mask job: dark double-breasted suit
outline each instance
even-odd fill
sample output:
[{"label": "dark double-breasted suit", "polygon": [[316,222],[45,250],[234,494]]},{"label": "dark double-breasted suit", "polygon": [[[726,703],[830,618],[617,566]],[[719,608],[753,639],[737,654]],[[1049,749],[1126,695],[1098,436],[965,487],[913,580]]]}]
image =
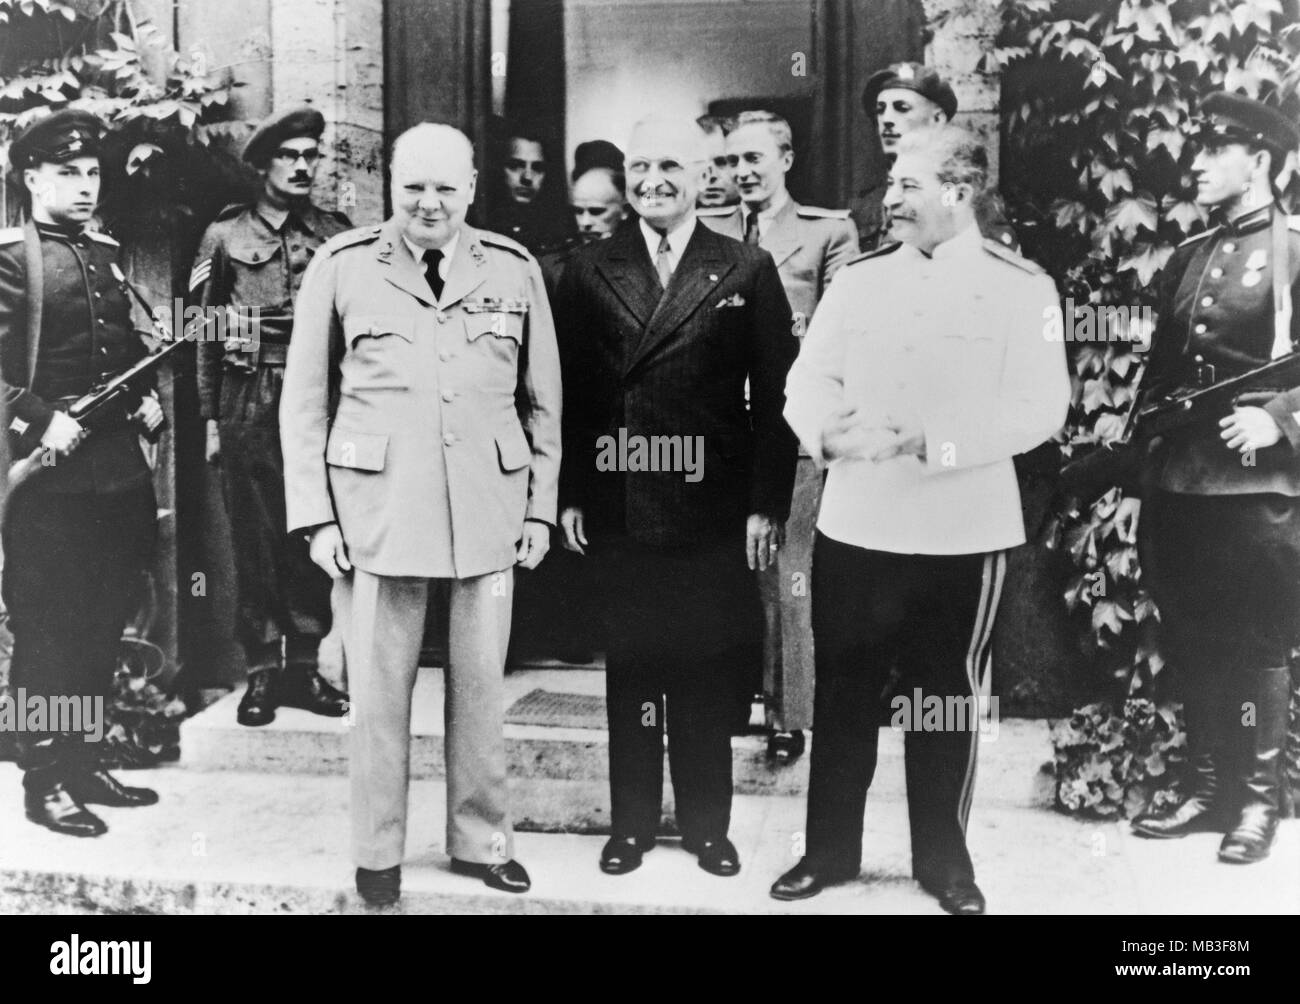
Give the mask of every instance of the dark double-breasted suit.
[{"label": "dark double-breasted suit", "polygon": [[[607,696],[610,732],[612,823],[615,833],[651,837],[660,819],[664,695],[671,715],[670,752],[679,827],[687,839],[706,840],[726,835],[730,803],[729,715],[735,706],[732,674],[717,657],[757,630],[757,598],[745,558],[745,519],[756,512],[783,521],[788,514],[798,446],[782,418],[784,378],[797,352],[788,302],[771,255],[717,234],[696,222],[666,290],[661,288],[639,223],[575,255],[557,289],[556,311],[566,398],[560,506],[582,508],[598,590],[608,618]],[[672,442],[652,437],[678,437],[696,447],[693,469],[642,470],[628,444]]]}]

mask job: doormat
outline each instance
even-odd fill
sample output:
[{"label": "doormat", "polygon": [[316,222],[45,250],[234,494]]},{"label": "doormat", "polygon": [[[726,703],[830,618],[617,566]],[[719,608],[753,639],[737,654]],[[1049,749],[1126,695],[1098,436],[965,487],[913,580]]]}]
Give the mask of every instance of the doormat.
[{"label": "doormat", "polygon": [[605,700],[603,696],[548,691],[541,689],[534,689],[511,705],[506,713],[505,720],[509,724],[536,725],[563,728],[599,729],[607,728]]}]

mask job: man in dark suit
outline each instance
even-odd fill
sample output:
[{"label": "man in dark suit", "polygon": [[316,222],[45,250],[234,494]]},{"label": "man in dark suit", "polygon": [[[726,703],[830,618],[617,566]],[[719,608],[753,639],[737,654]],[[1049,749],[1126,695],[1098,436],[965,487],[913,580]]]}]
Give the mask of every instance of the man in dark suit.
[{"label": "man in dark suit", "polygon": [[565,272],[556,299],[565,399],[561,502],[566,548],[590,555],[609,621],[607,671],[612,835],[601,854],[601,870],[618,875],[635,869],[654,841],[661,810],[665,697],[671,718],[669,755],[682,843],[711,874],[735,875],[741,865],[728,836],[731,793],[730,718],[735,705],[734,672],[722,656],[757,630],[758,603],[751,568],[765,568],[775,557],[790,504],[797,444],[781,418],[784,379],[797,351],[788,303],[770,253],[714,233],[696,222],[695,203],[707,163],[701,132],[690,121],[646,120],[634,129],[626,161],[629,200],[642,219],[578,255]]}]

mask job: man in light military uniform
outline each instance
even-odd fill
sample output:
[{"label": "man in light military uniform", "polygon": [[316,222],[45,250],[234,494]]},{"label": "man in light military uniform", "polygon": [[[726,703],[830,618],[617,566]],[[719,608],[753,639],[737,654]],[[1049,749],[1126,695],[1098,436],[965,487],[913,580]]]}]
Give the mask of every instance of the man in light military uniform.
[{"label": "man in light military uniform", "polygon": [[1058,291],[1040,268],[979,235],[973,207],[989,177],[986,150],[966,131],[947,126],[917,132],[901,142],[886,200],[900,242],[845,267],[822,302],[787,382],[786,418],[815,459],[830,468],[814,544],[813,624],[816,646],[816,703],[804,859],[771,887],[777,900],[803,899],[860,873],[866,795],[876,766],[878,700],[892,666],[903,671],[905,693],[923,703],[906,717],[905,753],[913,876],[950,914],[971,915],[985,911],[966,843],[990,640],[1009,548],[1026,541],[1012,456],[1059,430],[1071,397],[1063,345],[1046,337],[1045,325],[1059,316]]},{"label": "man in light military uniform", "polygon": [[[767,111],[741,112],[726,139],[727,166],[743,200],[740,206],[699,210],[698,215],[711,229],[770,251],[793,311],[794,334],[800,338],[835,273],[858,252],[857,236],[847,210],[830,210],[799,205],[790,197],[785,180],[794,160],[791,129],[785,120]],[[772,569],[759,574],[764,610],[763,690],[769,702],[769,723],[776,731],[769,741],[769,756],[787,760],[797,758],[804,749],[803,729],[810,728],[813,708],[813,662],[809,589],[812,541],[823,476],[805,452],[799,461],[785,546]]]},{"label": "man in light military uniform", "polygon": [[242,157],[262,175],[263,190],[254,204],[227,207],[205,231],[190,278],[191,296],[204,307],[227,307],[227,340],[208,340],[198,344],[197,373],[201,416],[206,420],[208,462],[221,462],[223,495],[230,522],[238,595],[235,633],[244,652],[249,682],[236,714],[245,726],[262,726],[274,720],[277,705],[294,706],[335,718],[347,713],[347,697],[323,679],[317,669],[317,651],[330,623],[329,581],[309,560],[304,542],[285,534],[283,471],[277,414],[296,297],[308,262],[324,241],[352,225],[343,214],[320,209],[311,203],[311,189],[321,155],[319,145],[325,124],[322,113],[308,107],[274,116],[258,128],[246,145]]},{"label": "man in light military uniform", "polygon": [[310,536],[311,557],[334,578],[353,702],[351,759],[353,848],[358,892],[373,905],[397,900],[406,830],[410,712],[431,577],[450,580],[450,654],[446,677],[447,849],[453,869],[506,892],[525,892],[531,883],[513,854],[513,833],[507,800],[503,676],[511,622],[514,564],[534,569],[546,553],[555,519],[560,450],[560,372],[553,324],[539,265],[520,244],[464,225],[477,180],[470,141],[452,126],[422,123],[396,139],[390,170],[395,213],[384,225],[341,234],[322,248],[304,279],[287,367],[281,413],[289,527]]}]

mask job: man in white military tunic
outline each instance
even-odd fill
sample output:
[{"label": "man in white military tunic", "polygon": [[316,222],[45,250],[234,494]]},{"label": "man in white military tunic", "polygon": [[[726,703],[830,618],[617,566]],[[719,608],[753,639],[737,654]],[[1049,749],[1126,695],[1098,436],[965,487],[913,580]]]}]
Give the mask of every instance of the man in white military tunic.
[{"label": "man in white military tunic", "polygon": [[[1070,391],[1062,344],[1047,337],[1047,323],[1060,316],[1056,289],[1041,269],[979,234],[974,209],[989,176],[986,152],[971,133],[945,125],[903,139],[885,200],[901,242],[844,267],[823,300],[787,382],[786,418],[808,450],[829,472],[814,545],[812,597],[816,687],[805,857],[771,887],[778,900],[802,899],[857,876],[861,862],[865,799],[876,764],[877,702],[893,664],[905,675],[902,691],[928,711],[909,715],[904,747],[914,877],[950,913],[967,916],[985,911],[965,842],[991,636],[1008,549],[1026,541],[1012,456],[1054,434],[1065,418]],[[936,700],[950,715],[929,716]]]},{"label": "man in white military tunic", "polygon": [[359,893],[373,905],[397,900],[406,829],[410,711],[431,578],[450,579],[450,655],[446,681],[447,845],[453,871],[478,877],[492,888],[521,893],[530,887],[526,870],[514,860],[502,726],[504,662],[510,630],[514,564],[533,569],[544,558],[556,517],[561,385],[554,328],[539,266],[516,241],[464,225],[476,185],[471,142],[450,126],[422,123],[396,139],[390,166],[395,214],[383,225],[340,234],[319,251],[304,280],[287,364],[281,410],[289,530],[310,533],[312,558],[335,579],[353,702],[352,791],[353,845]]}]

